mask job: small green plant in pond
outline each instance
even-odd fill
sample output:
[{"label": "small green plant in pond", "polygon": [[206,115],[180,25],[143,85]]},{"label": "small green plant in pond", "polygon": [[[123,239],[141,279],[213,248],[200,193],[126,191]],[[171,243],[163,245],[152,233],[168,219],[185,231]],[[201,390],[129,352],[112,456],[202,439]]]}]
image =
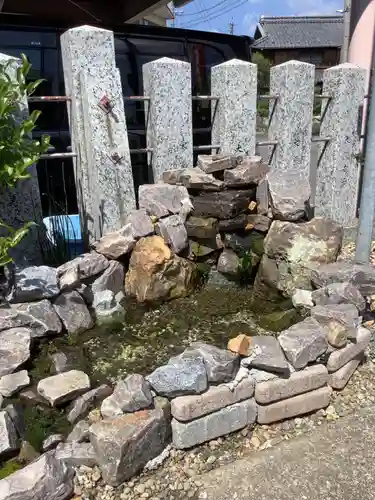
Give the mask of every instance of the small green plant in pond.
[{"label": "small green plant in pond", "polygon": [[65,414],[61,410],[38,406],[25,406],[24,416],[26,428],[26,440],[33,446],[35,450],[40,451],[44,440],[50,435],[56,433],[60,433],[65,434],[69,432],[71,428],[71,426],[67,420]]},{"label": "small green plant in pond", "polygon": [[0,267],[3,267],[13,261],[9,254],[9,250],[17,246],[26,235],[28,232],[31,226],[36,225],[32,222],[27,223],[19,229],[15,229],[4,223],[5,222],[0,221],[0,228],[4,228],[8,234],[5,236],[0,236]]},{"label": "small green plant in pond", "polygon": [[202,286],[208,281],[210,272],[210,267],[207,263],[197,262],[196,263],[196,277],[198,286]]},{"label": "small green plant in pond", "polygon": [[242,284],[247,284],[251,281],[252,277],[252,255],[251,250],[247,250],[242,252],[239,261],[238,274],[239,272],[239,279]]},{"label": "small green plant in pond", "polygon": [[5,462],[1,463],[0,464],[0,480],[5,478],[22,468],[22,464],[16,459],[12,459]]}]

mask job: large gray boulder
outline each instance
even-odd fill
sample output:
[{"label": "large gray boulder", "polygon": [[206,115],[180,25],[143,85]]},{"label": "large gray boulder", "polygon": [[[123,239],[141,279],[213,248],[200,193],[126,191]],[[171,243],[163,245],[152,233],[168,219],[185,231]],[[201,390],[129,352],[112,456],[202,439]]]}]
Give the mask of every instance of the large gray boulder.
[{"label": "large gray boulder", "polygon": [[355,286],[363,296],[369,296],[375,294],[375,267],[371,265],[361,264],[356,264],[351,262],[341,261],[320,265],[315,265],[311,275],[312,282],[315,287],[320,288],[335,283],[349,282]]},{"label": "large gray boulder", "polygon": [[73,469],[65,465],[55,458],[53,450],[43,455],[30,464],[0,481],[0,500],[69,500],[73,493],[73,482],[74,474]]},{"label": "large gray boulder", "polygon": [[247,209],[251,201],[255,196],[255,189],[249,189],[245,190],[231,190],[219,192],[203,192],[196,196],[191,197],[194,208],[192,215],[197,216],[218,218],[219,219],[232,219]]},{"label": "large gray boulder", "polygon": [[139,204],[140,208],[146,211],[148,215],[155,216],[159,218],[174,214],[180,214],[184,220],[193,208],[186,187],[159,183],[160,184],[144,184],[139,187]]},{"label": "large gray boulder", "polygon": [[102,416],[105,418],[110,418],[121,415],[121,414],[135,412],[149,407],[152,405],[153,399],[149,385],[144,378],[144,377],[138,374],[133,374],[118,382],[115,387],[112,395],[111,395],[103,401],[101,409]]},{"label": "large gray boulder", "polygon": [[120,262],[114,261],[110,261],[109,265],[105,271],[98,277],[94,281],[91,285],[91,289],[93,293],[109,290],[116,294],[124,291],[124,277],[125,279],[124,266]]},{"label": "large gray boulder", "polygon": [[173,185],[177,185],[179,184],[185,186],[188,190],[219,191],[224,188],[224,183],[213,176],[204,172],[200,168],[196,167],[197,168],[176,169],[163,172],[162,178],[164,182]]},{"label": "large gray boulder", "polygon": [[83,254],[57,268],[57,272],[60,279],[63,279],[64,273],[69,273],[73,270],[77,270],[78,274],[78,278],[82,281],[92,278],[105,270],[109,266],[109,262],[104,255],[93,251],[93,252]]},{"label": "large gray boulder", "polygon": [[16,303],[29,302],[45,299],[52,298],[58,295],[59,289],[56,269],[48,266],[32,266],[18,271],[15,274],[15,284],[10,296],[10,302]]},{"label": "large gray boulder", "polygon": [[278,340],[284,352],[286,357],[295,369],[301,369],[306,367],[308,363],[316,361],[318,357],[325,353],[328,347],[327,338],[327,333],[323,326],[313,318],[306,318],[305,320],[285,330],[279,335]]},{"label": "large gray boulder", "polygon": [[287,171],[273,169],[267,174],[267,178],[270,196],[273,218],[288,221],[298,221],[304,218],[310,212],[309,204],[311,193],[310,184],[303,171],[299,169],[291,169]]},{"label": "large gray boulder", "polygon": [[42,337],[46,335],[62,333],[62,324],[55,310],[49,300],[46,299],[41,301],[24,304],[17,304],[13,306],[17,311],[21,311],[34,318],[34,322],[29,324],[19,325],[20,326],[28,326],[32,331],[32,338]]},{"label": "large gray boulder", "polygon": [[56,406],[72,400],[78,396],[86,392],[90,389],[90,379],[84,372],[76,370],[73,370],[59,374],[43,379],[39,382],[37,387],[38,393],[48,401],[52,406]]},{"label": "large gray boulder", "polygon": [[[5,411],[0,411],[0,457],[2,458],[11,452],[19,449],[20,444],[17,432],[14,424],[8,413]],[[1,493],[1,486],[0,488]],[[0,484],[1,485],[1,480]]]},{"label": "large gray boulder", "polygon": [[200,342],[196,342],[191,344],[189,348],[184,351],[180,358],[187,358],[196,356],[203,359],[206,369],[208,381],[210,383],[224,383],[233,380],[239,368],[239,356],[227,350],[221,349],[215,346]]},{"label": "large gray boulder", "polygon": [[155,370],[146,378],[154,390],[157,394],[171,399],[178,396],[192,394],[199,394],[205,391],[208,385],[207,380],[207,375],[203,357],[196,356],[191,358],[190,357],[184,358],[179,357],[171,358],[167,364],[160,367]]},{"label": "large gray boulder", "polygon": [[230,188],[242,188],[259,183],[266,175],[270,170],[268,165],[264,163],[261,156],[246,157],[237,167],[229,170],[225,170],[224,175],[224,183]]},{"label": "large gray boulder", "polygon": [[178,215],[172,215],[170,216],[159,220],[159,222],[155,226],[156,234],[162,237],[167,245],[169,245],[175,254],[179,254],[187,247],[188,243],[188,237],[186,229],[184,224],[184,220]]},{"label": "large gray boulder", "polygon": [[66,416],[68,421],[73,425],[77,420],[85,418],[92,408],[99,404],[106,398],[112,394],[112,388],[105,384],[91,390],[80,396],[71,403],[67,410]]},{"label": "large gray boulder", "polygon": [[12,328],[11,329],[0,332],[0,346],[1,351],[0,362],[0,376],[6,375],[16,370],[17,368],[28,360],[30,356],[30,347],[32,332],[29,328]]},{"label": "large gray boulder", "polygon": [[316,306],[317,305],[322,306],[334,304],[353,304],[361,312],[366,308],[366,302],[356,286],[349,282],[343,282],[341,283],[333,283],[312,292],[312,299]]},{"label": "large gray boulder", "polygon": [[93,424],[90,429],[90,440],[94,448],[104,481],[112,486],[116,486],[129,479],[143,468],[147,462],[160,454],[168,443],[170,425],[164,413],[160,408],[155,410],[144,410],[140,412],[125,415],[113,420],[106,420]]},{"label": "large gray boulder", "polygon": [[251,338],[251,342],[249,356],[243,359],[240,363],[244,366],[258,369],[288,376],[290,374],[290,370],[289,366],[278,341],[274,336],[261,335],[263,336],[255,336]]},{"label": "large gray boulder", "polygon": [[64,326],[68,333],[73,334],[88,330],[94,326],[94,323],[89,311],[81,295],[76,291],[70,291],[61,293],[54,303],[54,307]]}]

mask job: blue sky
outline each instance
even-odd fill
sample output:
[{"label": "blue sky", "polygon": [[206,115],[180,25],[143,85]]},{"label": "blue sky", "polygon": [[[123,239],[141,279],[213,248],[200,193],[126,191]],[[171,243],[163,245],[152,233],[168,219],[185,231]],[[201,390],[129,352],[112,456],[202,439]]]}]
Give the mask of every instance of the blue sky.
[{"label": "blue sky", "polygon": [[240,35],[253,35],[256,24],[261,15],[271,16],[290,15],[312,15],[335,14],[337,10],[343,8],[344,0],[193,0],[192,2],[176,12],[177,16],[175,23],[175,27],[181,27],[208,31],[229,32],[229,24],[233,21],[235,34]]}]

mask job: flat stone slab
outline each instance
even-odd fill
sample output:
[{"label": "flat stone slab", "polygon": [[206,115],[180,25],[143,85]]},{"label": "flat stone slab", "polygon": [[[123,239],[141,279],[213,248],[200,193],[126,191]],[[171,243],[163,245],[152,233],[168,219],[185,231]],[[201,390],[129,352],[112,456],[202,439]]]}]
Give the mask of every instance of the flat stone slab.
[{"label": "flat stone slab", "polygon": [[237,157],[233,155],[224,155],[198,155],[197,163],[197,167],[206,173],[218,172],[236,167],[238,163]]},{"label": "flat stone slab", "polygon": [[83,393],[87,392],[90,388],[90,379],[84,372],[76,370],[71,370],[71,371],[52,376],[44,379],[39,382],[37,387],[38,393],[48,401],[50,402],[51,406],[56,406],[74,399]]},{"label": "flat stone slab", "polygon": [[256,336],[251,338],[250,348],[248,357],[243,359],[240,363],[244,366],[258,368],[258,369],[280,374],[289,375],[290,369],[286,359],[278,341],[275,337],[266,335],[262,336]]},{"label": "flat stone slab", "polygon": [[356,338],[356,333],[359,321],[359,316],[357,307],[355,305],[346,303],[348,304],[330,304],[322,306],[316,306],[311,309],[311,316],[324,326],[328,325],[332,321],[338,322],[346,327],[348,339],[352,340]]},{"label": "flat stone slab", "polygon": [[34,318],[34,322],[27,325],[26,324],[20,325],[13,325],[16,326],[28,326],[32,329],[32,338],[42,337],[51,334],[60,334],[62,330],[62,324],[57,314],[49,300],[46,299],[41,301],[22,304],[17,304],[13,306],[19,311],[22,311]]},{"label": "flat stone slab", "polygon": [[68,292],[61,293],[54,303],[54,307],[58,315],[62,321],[66,330],[70,333],[73,334],[88,330],[94,326],[94,322],[86,305],[81,295],[76,291],[70,291]]},{"label": "flat stone slab", "polygon": [[118,259],[130,253],[134,248],[136,241],[133,235],[133,228],[131,224],[127,224],[117,231],[107,233],[99,240],[94,243],[93,246],[98,253],[110,259]]},{"label": "flat stone slab", "polygon": [[19,449],[20,444],[15,426],[7,411],[0,411],[0,457],[1,457],[15,450]]},{"label": "flat stone slab", "polygon": [[312,282],[317,289],[338,282],[349,282],[356,286],[356,287],[363,296],[369,296],[375,294],[375,267],[371,265],[359,264],[355,264],[351,262],[340,261],[316,266],[313,270],[311,276]]},{"label": "flat stone slab", "polygon": [[15,283],[14,288],[11,294],[10,301],[14,303],[30,302],[39,300],[52,298],[58,295],[59,291],[57,276],[57,270],[54,268],[46,266],[30,266],[32,267],[25,268],[16,272],[15,277]]},{"label": "flat stone slab", "polygon": [[329,372],[335,372],[338,370],[361,353],[365,351],[371,340],[371,332],[363,327],[359,327],[357,331],[356,343],[350,343],[345,347],[339,350],[333,352],[329,357],[327,363],[327,368]]},{"label": "flat stone slab", "polygon": [[156,393],[161,396],[172,398],[183,395],[195,394],[199,394],[205,391],[208,385],[205,365],[202,357],[172,358],[169,363],[158,368],[148,376],[146,378]]},{"label": "flat stone slab", "polygon": [[366,301],[356,286],[349,282],[343,282],[341,283],[333,283],[312,292],[312,298],[316,306],[317,305],[323,306],[331,304],[353,304],[361,312],[366,308]]},{"label": "flat stone slab", "polygon": [[134,210],[129,213],[126,218],[126,224],[131,224],[132,233],[133,237],[138,240],[139,239],[154,234],[154,227],[152,221],[150,217],[145,210],[140,209],[138,210]]},{"label": "flat stone slab", "polygon": [[98,275],[106,269],[109,265],[109,260],[103,255],[94,251],[82,254],[78,256],[74,259],[58,267],[57,270],[58,276],[61,278],[64,274],[73,270],[78,270],[78,276],[79,280],[86,280]]},{"label": "flat stone slab", "polygon": [[95,451],[91,443],[81,443],[74,441],[67,442],[58,444],[55,454],[56,459],[62,462],[68,466],[81,467],[79,466],[94,467],[97,463]]},{"label": "flat stone slab", "polygon": [[333,389],[338,390],[342,390],[346,385],[352,376],[363,359],[364,355],[362,353],[347,363],[338,370],[330,374],[329,378],[328,383]]},{"label": "flat stone slab", "polygon": [[216,412],[190,422],[184,423],[180,422],[175,419],[172,420],[172,437],[173,445],[179,449],[185,449],[230,433],[241,429],[255,422],[257,414],[257,406],[253,397],[247,400],[231,405]]},{"label": "flat stone slab", "polygon": [[292,373],[289,378],[277,378],[272,380],[261,382],[256,384],[255,393],[255,398],[258,404],[268,404],[285,399],[317,389],[327,384],[328,378],[328,373],[327,368],[323,365],[313,365],[302,370]]},{"label": "flat stone slab", "polygon": [[140,374],[132,374],[117,383],[112,394],[102,402],[101,412],[104,418],[111,418],[122,415],[120,414],[134,412],[148,408],[152,405],[153,399],[148,382]]},{"label": "flat stone slab", "polygon": [[210,217],[221,219],[232,219],[247,209],[250,202],[254,197],[255,192],[252,188],[247,190],[231,190],[219,192],[204,192],[196,196],[191,197],[194,208],[193,212],[193,216]]},{"label": "flat stone slab", "polygon": [[68,421],[73,424],[80,418],[85,418],[91,409],[92,409],[104,399],[112,394],[112,388],[105,384],[100,386],[89,391],[75,399],[68,408],[66,416]]},{"label": "flat stone slab", "polygon": [[50,451],[20,470],[0,481],[0,500],[66,500],[70,499],[73,493],[73,485],[74,471],[55,458],[54,451]]},{"label": "flat stone slab", "polygon": [[287,399],[263,406],[261,405],[258,406],[258,423],[263,424],[268,424],[280,421],[300,415],[306,414],[319,409],[327,407],[329,404],[332,392],[331,388],[328,386]]},{"label": "flat stone slab", "polygon": [[10,397],[14,394],[30,384],[30,379],[26,370],[23,370],[18,372],[2,376],[0,379],[0,394],[4,397]]},{"label": "flat stone slab", "polygon": [[234,378],[239,367],[239,356],[227,350],[218,348],[218,347],[201,342],[194,342],[184,352],[181,356],[182,358],[196,355],[203,358],[207,374],[208,382],[215,383],[222,383],[231,381]]},{"label": "flat stone slab", "polygon": [[284,352],[286,357],[295,369],[301,369],[307,366],[307,364],[314,361],[327,350],[328,346],[325,329],[313,318],[306,318],[305,320],[285,330],[279,335],[278,340]]},{"label": "flat stone slab", "polygon": [[198,238],[209,239],[216,238],[218,231],[218,223],[217,219],[210,217],[197,217],[191,216],[186,220],[185,225],[187,231],[188,237],[193,238]]},{"label": "flat stone slab", "polygon": [[257,185],[266,175],[270,170],[268,165],[264,163],[261,156],[255,156],[253,157],[248,157],[241,162],[238,166],[230,170],[226,170],[224,173],[224,181],[227,186],[231,188],[236,187],[245,187],[251,185]]},{"label": "flat stone slab", "polygon": [[189,190],[218,191],[224,188],[224,182],[217,179],[210,174],[206,173],[198,167],[193,168],[176,169],[163,172],[162,176],[163,182],[174,185],[179,184],[183,185]]},{"label": "flat stone slab", "polygon": [[186,187],[159,183],[160,184],[144,184],[139,187],[139,204],[140,208],[146,211],[148,215],[155,216],[159,218],[174,214],[184,214],[185,216],[193,209]]},{"label": "flat stone slab", "polygon": [[11,328],[0,333],[0,344],[1,348],[0,365],[0,376],[6,375],[16,370],[17,368],[28,360],[30,356],[30,347],[32,332],[29,328]]},{"label": "flat stone slab", "polygon": [[219,231],[222,232],[231,232],[239,230],[244,230],[248,223],[247,215],[243,213],[242,213],[237,216],[233,218],[225,220],[220,220],[219,223]]},{"label": "flat stone slab", "polygon": [[183,396],[173,399],[171,403],[171,415],[179,421],[184,422],[199,418],[241,401],[252,398],[254,391],[254,379],[248,378],[243,380],[231,391],[229,387],[225,385],[215,386],[210,387],[206,392],[201,395],[193,396]]},{"label": "flat stone slab", "polygon": [[90,429],[90,440],[94,447],[104,481],[112,486],[116,486],[129,479],[138,472],[152,459],[159,455],[167,445],[169,434],[169,424],[162,409],[147,410],[125,415],[113,420],[106,420],[93,424]]},{"label": "flat stone slab", "polygon": [[43,441],[42,448],[43,452],[46,452],[55,449],[59,443],[65,441],[65,436],[62,434],[52,434],[47,438]]}]

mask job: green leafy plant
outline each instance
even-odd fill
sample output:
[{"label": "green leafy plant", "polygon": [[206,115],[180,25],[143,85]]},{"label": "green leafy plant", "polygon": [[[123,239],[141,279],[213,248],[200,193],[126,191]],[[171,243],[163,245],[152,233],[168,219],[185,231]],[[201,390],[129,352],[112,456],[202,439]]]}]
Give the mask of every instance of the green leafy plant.
[{"label": "green leafy plant", "polygon": [[[39,160],[40,156],[46,152],[49,146],[49,137],[43,136],[40,141],[32,139],[31,134],[35,127],[37,119],[40,115],[40,111],[33,111],[28,117],[22,117],[22,108],[21,104],[23,100],[34,93],[42,80],[38,80],[28,83],[27,79],[31,66],[25,55],[21,55],[21,64],[17,67],[12,60],[0,66],[0,187],[14,189],[19,181],[30,178],[29,167]],[[0,266],[4,266],[12,261],[8,251],[17,245],[27,233],[33,223],[28,223],[18,229],[13,229],[0,220],[0,227],[6,230],[7,235],[0,237]],[[10,77],[13,73],[15,78]]]},{"label": "green leafy plant", "polygon": [[239,260],[239,264],[238,271],[240,283],[244,284],[248,284],[252,279],[252,272],[253,268],[252,263],[252,254],[250,250],[247,250],[242,252]]}]

